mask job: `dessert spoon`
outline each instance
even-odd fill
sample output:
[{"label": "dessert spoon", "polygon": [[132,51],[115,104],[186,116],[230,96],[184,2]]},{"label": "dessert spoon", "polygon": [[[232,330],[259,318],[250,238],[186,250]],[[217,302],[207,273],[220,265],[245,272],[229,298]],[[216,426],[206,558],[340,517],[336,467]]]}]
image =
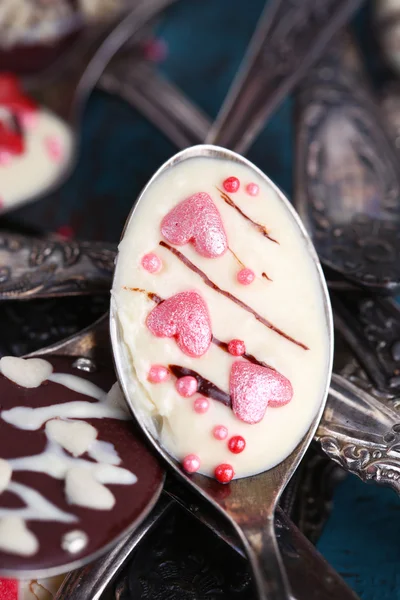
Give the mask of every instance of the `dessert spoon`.
[{"label": "dessert spoon", "polygon": [[289,92],[301,79],[307,71],[319,58],[336,32],[342,28],[361,4],[362,0],[330,0],[322,5],[319,0],[304,0],[300,2],[274,0],[267,3],[247,51],[222,107],[206,139],[206,143],[219,144],[244,154],[262,128],[266,120]]},{"label": "dessert spoon", "polygon": [[123,45],[141,30],[161,11],[176,0],[154,0],[144,1],[140,0],[128,12],[126,9],[110,22],[105,25],[89,28],[71,48],[42,73],[38,75],[25,77],[22,82],[24,90],[44,108],[58,117],[67,124],[70,132],[72,148],[57,175],[46,188],[40,191],[13,203],[5,203],[1,210],[3,212],[14,209],[17,204],[33,201],[59,187],[70,175],[76,163],[79,152],[79,126],[84,107],[90,94],[107,64]]},{"label": "dessert spoon", "polygon": [[[243,550],[229,528],[207,504],[197,502],[198,496],[185,486],[180,485],[172,478],[166,482],[165,490],[152,511],[143,521],[136,523],[135,531],[122,538],[109,553],[79,570],[72,572],[66,579],[58,593],[57,600],[65,599],[74,600],[99,600],[108,585],[129,558],[132,552],[147,533],[170,509],[172,499],[178,502],[239,553],[243,555]],[[322,597],[334,600],[338,598],[357,598],[346,585],[282,511],[278,508],[277,530],[279,534],[278,539],[283,557],[296,597],[300,600],[317,600]],[[109,342],[108,316],[106,315],[95,323],[72,337],[30,354],[29,357],[39,357],[48,358],[54,356],[75,357],[83,369],[91,369],[95,363],[103,376],[111,370],[111,350]],[[75,567],[79,567],[79,563],[75,563]]]},{"label": "dessert spoon", "polygon": [[[82,387],[89,382],[88,394],[92,395],[100,390],[109,390],[115,381],[111,360],[107,317],[102,318],[88,329],[72,337],[30,354],[24,358],[41,358],[51,362],[55,371],[44,386],[33,389],[26,389],[9,381],[6,376],[0,375],[2,394],[8,398],[2,404],[1,422],[4,457],[11,461],[12,475],[9,492],[24,500],[29,514],[25,518],[33,523],[32,527],[38,539],[36,552],[16,555],[1,548],[2,558],[0,569],[1,575],[23,579],[49,577],[75,569],[96,559],[137,528],[148,515],[157,502],[164,484],[165,473],[155,458],[148,450],[139,432],[129,421],[129,415],[122,415],[118,399],[114,404],[110,403],[104,416],[115,418],[106,434],[101,428],[102,419],[93,418],[100,439],[106,437],[107,441],[98,442],[99,453],[89,454],[99,469],[114,469],[109,466],[123,464],[125,475],[132,470],[134,477],[129,480],[135,487],[113,488],[114,505],[109,506],[102,532],[98,532],[98,513],[81,502],[64,500],[61,465],[68,460],[66,468],[86,467],[88,462],[84,457],[84,453],[67,455],[63,452],[62,441],[49,449],[51,437],[43,441],[43,431],[40,427],[40,418],[45,422],[58,417],[64,417],[64,423],[81,423],[88,409],[83,405],[94,406],[82,398],[78,392],[86,394],[88,388]],[[6,499],[1,506],[2,516],[19,517],[19,504],[12,503],[9,510]],[[22,420],[20,412],[16,422],[3,414],[25,410],[32,411],[27,417],[29,424],[27,428],[20,424]],[[115,472],[108,475],[109,483],[123,483],[125,479]],[[37,404],[39,425],[35,431],[34,411]],[[89,418],[103,415],[89,408]],[[12,444],[12,436],[20,437],[20,444]],[[69,411],[65,412],[58,408],[70,405]],[[97,396],[95,404],[105,401]],[[85,494],[91,494],[90,483]],[[49,395],[48,386],[55,386]],[[79,377],[78,384],[74,383],[74,377]],[[80,512],[80,506],[86,507]]]},{"label": "dessert spoon", "polygon": [[340,36],[327,54],[303,81],[297,97],[296,133],[295,205],[312,238],[321,261],[350,281],[372,293],[395,294],[400,290],[400,239],[398,233],[400,225],[400,178],[397,154],[378,105],[376,104],[368,87],[359,54],[353,40],[347,33]]},{"label": "dessert spoon", "polygon": [[234,480],[226,487],[209,478],[197,474],[189,477],[182,472],[179,465],[164,449],[149,428],[143,416],[136,408],[129,377],[129,359],[121,336],[116,305],[113,297],[111,302],[110,317],[111,338],[117,375],[126,399],[137,422],[150,442],[158,453],[175,473],[181,477],[225,516],[238,533],[253,570],[255,584],[260,600],[286,600],[291,596],[286,574],[278,549],[274,531],[274,514],[277,503],[282,492],[304,454],[312,438],[323,411],[329,386],[333,349],[332,315],[326,286],[318,259],[305,231],[289,202],[270,180],[248,161],[236,154],[216,146],[205,145],[190,148],[173,157],[155,174],[139,197],[127,221],[124,232],[135,217],[135,213],[145,191],[149,187],[170,168],[190,158],[199,157],[225,158],[246,166],[255,171],[276,191],[283,206],[294,218],[317,272],[319,292],[324,304],[324,316],[328,333],[329,349],[329,364],[327,368],[325,389],[321,396],[320,408],[307,433],[294,451],[282,462],[273,468],[256,476]]}]

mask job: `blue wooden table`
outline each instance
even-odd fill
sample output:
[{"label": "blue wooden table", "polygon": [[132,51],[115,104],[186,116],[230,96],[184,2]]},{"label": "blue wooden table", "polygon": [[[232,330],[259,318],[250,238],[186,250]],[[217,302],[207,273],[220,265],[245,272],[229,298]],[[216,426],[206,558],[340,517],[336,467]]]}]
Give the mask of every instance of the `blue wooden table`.
[{"label": "blue wooden table", "polygon": [[[83,124],[83,144],[79,165],[70,181],[58,192],[38,203],[15,212],[8,219],[25,225],[29,228],[50,231],[69,224],[80,238],[116,241],[135,196],[157,167],[176,151],[173,145],[132,109],[121,101],[96,92],[90,100]],[[265,0],[246,2],[239,0],[186,0],[172,7],[158,26],[159,34],[168,44],[169,54],[161,68],[213,118],[216,114],[234,74]],[[392,491],[363,484],[352,475],[337,488],[332,515],[318,544],[319,549],[364,600],[400,600],[400,501]],[[276,113],[249,153],[249,157],[273,179],[290,197],[292,190],[292,102],[289,98]],[[361,36],[366,19],[362,13],[356,23]]]}]

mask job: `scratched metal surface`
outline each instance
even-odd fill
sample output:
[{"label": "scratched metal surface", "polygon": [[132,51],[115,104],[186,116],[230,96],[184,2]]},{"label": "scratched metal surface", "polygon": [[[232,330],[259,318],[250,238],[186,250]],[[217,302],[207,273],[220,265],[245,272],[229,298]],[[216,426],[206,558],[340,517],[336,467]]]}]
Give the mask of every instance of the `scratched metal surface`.
[{"label": "scratched metal surface", "polygon": [[[155,169],[176,150],[160,133],[122,102],[96,92],[90,102],[84,119],[82,152],[79,166],[70,181],[60,190],[38,203],[21,209],[6,218],[0,219],[0,228],[9,227],[29,231],[53,231],[64,225],[71,226],[79,238],[117,241],[125,219],[138,192]],[[159,33],[169,44],[169,57],[162,67],[210,116],[215,116],[263,4],[263,0],[254,0],[244,3],[240,0],[190,0],[172,7],[159,26]],[[394,493],[389,490],[365,485],[351,476],[337,488],[333,512],[318,543],[319,549],[364,600],[400,600],[400,505]],[[275,115],[249,154],[250,158],[268,174],[289,196],[292,189],[291,102],[289,98]],[[356,23],[368,52],[368,36],[363,32],[369,17],[363,13]],[[15,327],[24,327],[23,317],[16,317]],[[102,305],[91,310],[102,311]],[[373,56],[372,69],[377,67]]]}]

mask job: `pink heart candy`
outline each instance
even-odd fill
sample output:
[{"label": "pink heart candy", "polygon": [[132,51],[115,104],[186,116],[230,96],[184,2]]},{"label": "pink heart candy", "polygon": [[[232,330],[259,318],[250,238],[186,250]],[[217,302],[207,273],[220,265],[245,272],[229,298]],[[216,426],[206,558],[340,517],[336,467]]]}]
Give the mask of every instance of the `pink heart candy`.
[{"label": "pink heart candy", "polygon": [[182,201],[169,212],[163,219],[161,223],[161,234],[172,244],[180,246],[191,242],[199,254],[208,258],[215,258],[224,254],[228,247],[227,238],[220,214],[209,194],[203,192],[199,192]]},{"label": "pink heart candy", "polygon": [[147,318],[146,324],[150,331],[157,337],[174,337],[180,349],[189,356],[194,357],[200,357],[207,351],[210,345],[212,336],[211,325],[207,307],[201,296],[196,291],[189,291],[179,293],[167,299],[156,306],[150,313]]},{"label": "pink heart candy", "polygon": [[252,424],[258,423],[264,417],[267,406],[276,407],[282,406],[286,404],[292,399],[293,393],[293,389],[289,380],[281,374],[272,369],[257,365],[244,361],[236,361],[232,366],[230,376],[230,393],[232,401],[232,408],[236,416],[241,420],[247,423]]}]

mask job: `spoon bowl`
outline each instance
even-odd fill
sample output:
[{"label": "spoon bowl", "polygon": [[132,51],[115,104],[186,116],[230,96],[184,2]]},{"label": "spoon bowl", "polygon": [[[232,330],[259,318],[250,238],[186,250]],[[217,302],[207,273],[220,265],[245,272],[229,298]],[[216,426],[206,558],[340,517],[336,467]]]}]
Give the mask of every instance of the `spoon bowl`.
[{"label": "spoon bowl", "polygon": [[173,157],[159,169],[144,189],[127,220],[122,238],[123,239],[139,205],[150,186],[169,169],[188,159],[202,157],[227,159],[250,168],[260,176],[275,192],[296,224],[306,248],[311,257],[317,273],[319,292],[322,298],[325,323],[329,345],[325,384],[318,409],[303,438],[293,451],[281,462],[272,468],[257,475],[235,480],[225,486],[203,475],[197,474],[189,476],[182,472],[180,465],[161,445],[154,429],[138,407],[132,387],[131,368],[128,350],[123,340],[115,297],[111,299],[110,328],[116,370],[120,384],[133,415],[152,445],[173,471],[227,517],[239,536],[252,565],[259,598],[273,600],[286,599],[290,597],[289,585],[278,550],[273,526],[274,512],[278,499],[304,454],[313,436],[323,411],[328,391],[332,366],[333,338],[332,315],[326,286],[316,253],[298,217],[289,202],[270,180],[247,160],[236,154],[222,148],[210,145],[200,145],[183,151]]},{"label": "spoon bowl", "polygon": [[[106,316],[85,330],[63,341],[31,354],[26,358],[40,358],[52,363],[54,371],[49,380],[36,388],[20,387],[0,374],[0,383],[4,400],[0,417],[1,443],[0,455],[13,467],[12,478],[1,497],[0,510],[2,521],[9,516],[23,519],[28,531],[34,533],[38,542],[37,550],[32,554],[14,554],[0,548],[1,563],[0,576],[28,579],[54,576],[83,566],[110,550],[115,544],[137,529],[156,504],[164,484],[164,472],[133,427],[128,414],[123,418],[89,418],[89,423],[97,429],[99,440],[95,439],[97,455],[88,448],[90,461],[86,452],[78,456],[66,454],[59,442],[51,442],[47,434],[47,424],[63,407],[70,411],[77,400],[83,400],[84,410],[104,401],[104,397],[95,402],[86,393],[67,386],[68,380],[91,386],[95,390],[108,390],[115,380],[111,360]],[[114,476],[118,475],[118,465],[135,474],[137,481],[132,484],[133,478],[127,479],[124,485],[112,485],[123,480],[116,478],[109,488],[115,498],[114,506],[105,510],[69,502],[64,489],[64,476],[57,468],[66,460],[68,470],[77,467],[114,470]],[[7,419],[7,409],[10,413],[23,410],[52,411],[51,416],[45,416],[44,426],[37,429],[26,427]],[[59,412],[65,426],[82,424],[83,414],[71,413],[66,421],[66,413]],[[21,512],[19,496],[23,497],[28,507]]]}]

